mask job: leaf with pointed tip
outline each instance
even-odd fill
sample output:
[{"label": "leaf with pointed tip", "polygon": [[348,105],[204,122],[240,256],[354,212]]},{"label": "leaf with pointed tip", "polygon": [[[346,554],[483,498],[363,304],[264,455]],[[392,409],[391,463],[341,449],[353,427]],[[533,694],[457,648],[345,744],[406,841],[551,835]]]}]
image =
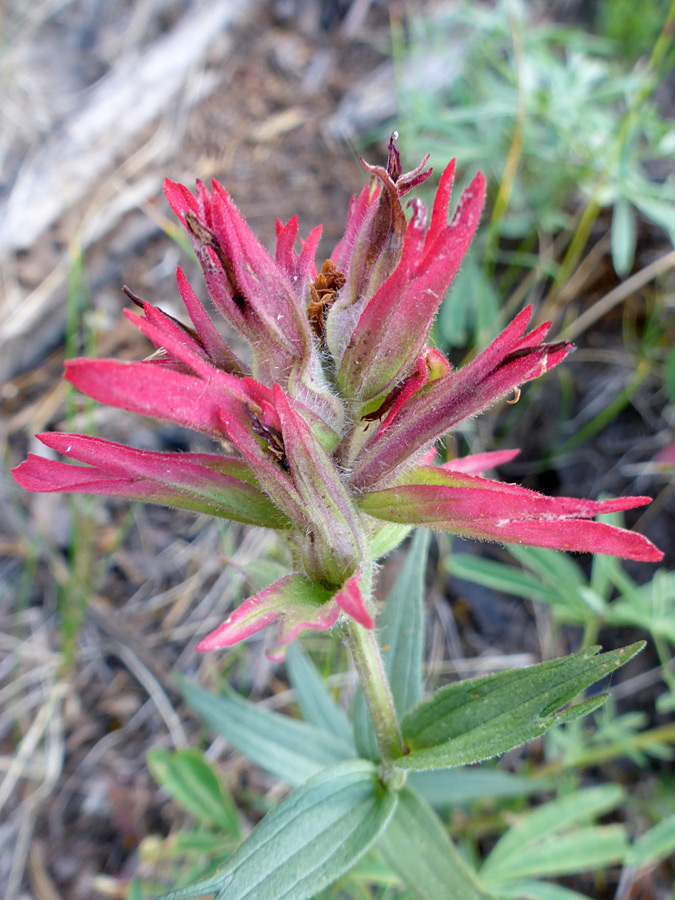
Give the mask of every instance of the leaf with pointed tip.
[{"label": "leaf with pointed tip", "polygon": [[418,529],[413,538],[401,571],[389,595],[384,609],[378,621],[378,638],[383,649],[384,664],[388,675],[396,709],[400,718],[423,697],[422,667],[425,625],[424,616],[425,577],[430,537],[430,532]]},{"label": "leaf with pointed tip", "polygon": [[88,435],[48,433],[37,436],[45,445],[87,465],[78,466],[29,454],[28,459],[14,469],[14,477],[21,486],[30,491],[97,494],[135,499],[194,511],[270,528],[285,528],[291,523],[259,487],[251,470],[242,460],[201,453],[165,453],[139,450]]},{"label": "leaf with pointed tip", "polygon": [[520,865],[519,861],[529,847],[550,839],[558,833],[575,825],[587,823],[617,807],[624,798],[624,791],[617,785],[603,785],[598,787],[576,791],[549,802],[528,813],[502,836],[491,852],[482,869],[482,873],[487,877],[503,869],[508,870],[513,864]]},{"label": "leaf with pointed tip", "polygon": [[338,879],[362,857],[389,822],[397,804],[397,793],[382,787],[378,780],[376,766],[360,760],[341,764],[318,774],[288,796],[276,809],[269,813],[216,875],[190,887],[165,894],[158,900],[195,900],[209,894],[216,900],[305,900]]},{"label": "leaf with pointed tip", "polygon": [[312,775],[339,762],[353,758],[353,746],[307,723],[291,719],[287,716],[264,710],[232,693],[225,696],[219,696],[181,679],[180,688],[187,701],[200,717],[236,749],[265,771],[292,785],[300,784]]},{"label": "leaf with pointed tip", "polygon": [[502,900],[590,900],[587,895],[582,895],[577,892],[553,883],[545,882],[532,879],[525,879],[511,882],[507,885],[500,886],[499,895]]},{"label": "leaf with pointed tip", "polygon": [[239,837],[240,831],[236,806],[215,772],[199,750],[191,748],[182,748],[174,752],[158,749],[151,750],[147,756],[148,765],[155,779],[174,799],[182,807],[201,821],[214,824],[228,834]]},{"label": "leaf with pointed tip", "polygon": [[503,753],[540,735],[553,724],[572,719],[597,707],[603,700],[597,697],[564,709],[578,694],[628,661],[644,647],[643,641],[621,649],[598,655],[599,647],[589,648],[567,657],[516,670],[445,686],[408,712],[401,722],[404,739],[411,752],[395,761],[399,767],[409,769],[431,769],[469,764]]},{"label": "leaf with pointed tip", "polygon": [[630,849],[627,859],[628,865],[638,867],[653,864],[675,853],[675,814],[664,819],[640,836]]},{"label": "leaf with pointed tip", "polygon": [[625,830],[619,825],[582,827],[568,834],[557,834],[549,839],[537,842],[526,848],[519,847],[517,853],[512,854],[509,864],[493,871],[481,873],[486,883],[497,891],[502,883],[507,883],[513,879],[531,876],[547,876],[552,877],[599,869],[622,861],[628,849]]},{"label": "leaf with pointed tip", "polygon": [[411,786],[436,809],[452,808],[482,799],[521,797],[555,788],[555,779],[519,776],[506,771],[479,766],[409,772],[407,783]]},{"label": "leaf with pointed tip", "polygon": [[[338,738],[340,742],[353,746],[353,735],[351,726],[343,710],[333,699],[326,688],[316,668],[297,641],[289,649],[285,658],[289,679],[299,706],[305,720],[312,725],[317,727]],[[354,747],[354,757],[356,752]]]},{"label": "leaf with pointed tip", "polygon": [[[507,831],[492,850],[481,871],[481,878],[501,895],[511,897],[557,898],[557,894],[546,891],[544,882],[529,882],[534,876],[555,876],[596,869],[623,860],[627,850],[625,831],[621,826],[592,826],[587,823],[617,807],[624,799],[624,791],[617,785],[606,785],[595,788],[580,790],[558,798],[528,813]],[[514,892],[515,885],[521,885],[522,892]],[[522,885],[530,885],[526,891]]]},{"label": "leaf with pointed tip", "polygon": [[481,886],[478,879],[450,840],[441,822],[430,806],[412,789],[407,786],[400,793],[396,812],[378,841],[378,845],[394,870],[398,873],[419,900],[436,900],[447,895],[451,884],[453,900],[495,900],[494,896]]}]

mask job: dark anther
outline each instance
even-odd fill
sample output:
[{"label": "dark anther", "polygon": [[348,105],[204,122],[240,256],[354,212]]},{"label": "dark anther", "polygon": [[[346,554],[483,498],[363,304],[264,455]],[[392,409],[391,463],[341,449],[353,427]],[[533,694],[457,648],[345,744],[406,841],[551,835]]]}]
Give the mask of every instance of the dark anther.
[{"label": "dark anther", "polygon": [[136,305],[141,308],[144,308],[144,301],[137,295],[133,292],[125,285],[122,288],[122,292]]},{"label": "dark anther", "polygon": [[275,458],[286,471],[288,471],[285,449],[281,432],[277,429],[264,423],[247,402],[243,403],[244,409],[252,424],[252,429],[255,435],[259,437],[267,443],[268,449]]},{"label": "dark anther", "polygon": [[201,223],[194,213],[188,211],[185,215],[185,220],[190,231],[199,242],[208,247],[214,252],[224,271],[228,281],[233,301],[239,310],[244,314],[246,306],[246,299],[237,282],[233,267],[216,236],[210,229]]}]

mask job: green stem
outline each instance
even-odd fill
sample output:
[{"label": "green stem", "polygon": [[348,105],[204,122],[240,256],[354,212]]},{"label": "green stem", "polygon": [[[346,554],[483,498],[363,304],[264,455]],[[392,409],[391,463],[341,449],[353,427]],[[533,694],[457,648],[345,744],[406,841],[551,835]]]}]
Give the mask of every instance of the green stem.
[{"label": "green stem", "polygon": [[373,725],[381,757],[383,781],[388,783],[394,775],[393,761],[403,755],[405,750],[392,695],[375,631],[364,628],[350,619],[346,624],[346,639],[359,676]]}]

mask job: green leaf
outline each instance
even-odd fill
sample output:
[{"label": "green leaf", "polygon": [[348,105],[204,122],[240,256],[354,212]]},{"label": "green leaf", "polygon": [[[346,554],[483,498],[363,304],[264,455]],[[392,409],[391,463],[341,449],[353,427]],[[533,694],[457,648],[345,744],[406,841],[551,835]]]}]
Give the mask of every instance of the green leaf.
[{"label": "green leaf", "polygon": [[288,796],[278,807],[268,814],[216,875],[190,887],[165,894],[160,900],[190,900],[214,893],[214,900],[305,900],[332,883],[352,867],[368,849],[388,823],[396,808],[397,794],[382,787],[378,780],[376,766],[365,761],[359,760],[341,764],[318,774]]},{"label": "green leaf", "polygon": [[668,232],[670,240],[675,244],[675,204],[671,202],[654,199],[653,197],[643,197],[637,193],[633,193],[630,198],[636,207],[638,207],[644,215],[663,228]]},{"label": "green leaf", "polygon": [[405,538],[411,530],[413,526],[397,523],[389,523],[379,522],[380,528],[373,537],[369,539],[369,552],[374,561],[386,555],[398,546]]},{"label": "green leaf", "polygon": [[593,871],[621,861],[626,854],[627,846],[625,831],[620,825],[583,827],[569,834],[557,834],[526,848],[519,848],[505,864],[496,869],[483,870],[481,874],[487,884],[496,889],[502,883],[512,879],[530,876],[559,876],[578,872]]},{"label": "green leaf", "polygon": [[206,855],[213,857],[221,857],[225,855],[230,855],[239,843],[240,835],[237,839],[224,837],[222,832],[195,830],[180,831],[165,839],[161,852],[162,858],[167,857],[179,858],[184,857],[195,857],[202,858]]},{"label": "green leaf", "polygon": [[392,867],[412,890],[414,896],[422,900],[437,900],[448,895],[449,886],[452,885],[452,900],[490,900],[494,896],[482,888],[477,878],[450,840],[441,822],[428,804],[411,787],[407,786],[399,793],[399,802],[395,813],[379,840],[378,845]]},{"label": "green leaf", "polygon": [[523,572],[511,565],[469,554],[453,554],[447,558],[448,568],[454,576],[477,583],[490,588],[524,598],[553,603],[562,602],[560,593],[536,578]]},{"label": "green leaf", "polygon": [[639,867],[658,862],[675,852],[675,815],[671,815],[640,836],[630,849],[627,858],[627,864],[634,867]]},{"label": "green leaf", "polygon": [[353,748],[333,735],[304,722],[262,709],[232,693],[220,696],[180,679],[180,688],[188,703],[201,718],[236,749],[265,771],[292,785],[300,784],[308,777],[327,767],[353,757]]},{"label": "green leaf", "polygon": [[[645,646],[643,641],[622,649],[598,655],[599,647],[589,648],[568,657],[517,670],[508,671],[443,687],[410,711],[402,720],[402,733],[411,753],[395,761],[398,767],[417,769],[439,768],[470,764],[502,753],[542,734],[549,727],[559,721],[575,716],[579,710],[563,708],[580,692],[627,662]],[[602,702],[594,698],[583,705],[582,710],[590,711]]]},{"label": "green leaf", "polygon": [[637,230],[634,211],[633,207],[625,197],[619,196],[614,206],[611,227],[611,246],[612,262],[617,276],[624,277],[629,273],[633,266],[635,254]]},{"label": "green leaf", "polygon": [[355,743],[358,755],[363,758],[376,762],[380,760],[379,748],[362,688],[359,684],[355,693],[351,714],[353,725]]},{"label": "green leaf", "polygon": [[586,585],[586,579],[581,568],[571,556],[551,549],[526,547],[517,545],[509,545],[508,550],[519,562],[541,578],[543,582],[555,589],[558,594],[565,597],[574,605],[578,590]]},{"label": "green leaf", "polygon": [[412,787],[437,809],[454,807],[472,802],[477,800],[526,796],[551,789],[555,784],[555,780],[534,777],[530,778],[499,770],[477,766],[469,768],[444,769],[410,772],[407,783]]},{"label": "green leaf", "polygon": [[[603,615],[608,613],[607,601],[612,593],[613,577],[617,570],[621,568],[621,562],[618,558],[596,553],[592,558],[591,566],[590,589],[600,598],[605,605]],[[621,525],[620,521],[609,521],[616,518],[614,514],[601,516],[599,521],[604,521],[610,524]]]},{"label": "green leaf", "polygon": [[302,649],[300,643],[296,641],[288,649],[285,660],[290,683],[303,716],[307,722],[337,737],[339,741],[352,747],[353,755],[356,756],[356,751],[353,745],[353,734],[351,725],[342,708],[333,700],[315,666]]},{"label": "green leaf", "polygon": [[178,804],[201,821],[214,824],[229,834],[239,836],[240,832],[237,811],[231,797],[201,752],[195,749],[181,749],[173,753],[162,749],[150,750],[147,756],[148,765],[158,784],[166,790]]},{"label": "green leaf", "polygon": [[401,716],[422,699],[423,693],[422,671],[425,617],[424,599],[425,593],[425,577],[431,532],[420,528],[415,533],[400,573],[389,595],[384,609],[378,621],[378,638],[383,650],[384,665],[388,676],[397,712]]},{"label": "green leaf", "polygon": [[[488,857],[481,871],[481,875],[486,881],[495,882],[528,875],[553,873],[553,869],[545,867],[555,865],[557,858],[555,848],[563,839],[558,832],[580,823],[585,823],[617,807],[622,801],[624,793],[618,785],[606,785],[596,788],[577,791],[550,802],[529,813],[516,825],[511,827],[500,839]],[[578,871],[574,868],[565,871]]]},{"label": "green leaf", "polygon": [[590,900],[587,896],[559,885],[535,880],[525,879],[516,881],[500,887],[499,896],[505,900],[542,900]]},{"label": "green leaf", "polygon": [[[424,582],[430,537],[430,531],[419,529],[414,535],[401,570],[390,592],[384,609],[378,620],[378,640],[383,652],[384,667],[389,679],[397,711],[400,716],[422,698],[422,664],[424,637]],[[354,729],[357,747],[361,756],[373,760],[379,760],[379,753],[371,721],[361,688],[354,699],[353,713]]]},{"label": "green leaf", "polygon": [[[401,879],[388,863],[375,844],[349,871],[348,875],[341,881],[347,887],[355,884],[366,885],[367,897],[371,896],[373,886],[396,887],[401,887]],[[329,890],[326,895],[334,900],[335,894],[334,890]],[[357,897],[361,897],[364,892],[363,888],[355,892]]]}]

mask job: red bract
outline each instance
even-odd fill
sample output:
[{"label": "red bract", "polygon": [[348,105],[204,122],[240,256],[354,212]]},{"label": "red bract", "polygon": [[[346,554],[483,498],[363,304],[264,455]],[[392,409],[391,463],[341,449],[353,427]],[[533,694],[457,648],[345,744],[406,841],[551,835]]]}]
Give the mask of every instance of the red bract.
[{"label": "red bract", "polygon": [[592,520],[599,513],[627,509],[650,502],[645,496],[598,502],[546,496],[481,477],[483,470],[510,460],[517,451],[486,453],[434,467],[435,442],[461,421],[476,414],[561,362],[573,346],[567,342],[543,343],[548,323],[527,331],[532,309],[524,309],[493,343],[465,367],[454,371],[440,352],[427,345],[433,319],[475,232],[484,200],[484,178],[478,173],[448,220],[454,161],[443,172],[428,227],[424,203],[412,199],[409,220],[400,199],[430,175],[426,162],[405,174],[392,138],[387,168],[365,165],[377,181],[353,199],[344,236],[318,274],[313,261],[321,229],[315,229],[296,252],[297,219],[278,225],[274,259],[260,245],[223,188],[214,182],[211,193],[200,183],[195,194],[167,180],[166,195],[191,237],[213,303],[250,344],[251,364],[247,365],[228,347],[180,270],[177,283],[192,323],[190,328],[130,294],[146,315],[126,314],[163,354],[142,362],[78,359],[66,363],[66,378],[83,393],[109,405],[189,426],[232,448],[236,455],[150,453],[85,435],[40,435],[47,447],[86,465],[76,466],[32,455],[14,471],[17,482],[30,491],[109,494],[179,507],[280,530],[290,548],[293,572],[249,599],[198,646],[203,650],[229,646],[273,622],[280,622],[278,654],[302,630],[331,628],[343,613],[368,629],[374,625],[370,586],[376,554],[396,544],[404,530],[387,524],[421,526],[492,540],[658,561],[663,554],[641,535]]}]

